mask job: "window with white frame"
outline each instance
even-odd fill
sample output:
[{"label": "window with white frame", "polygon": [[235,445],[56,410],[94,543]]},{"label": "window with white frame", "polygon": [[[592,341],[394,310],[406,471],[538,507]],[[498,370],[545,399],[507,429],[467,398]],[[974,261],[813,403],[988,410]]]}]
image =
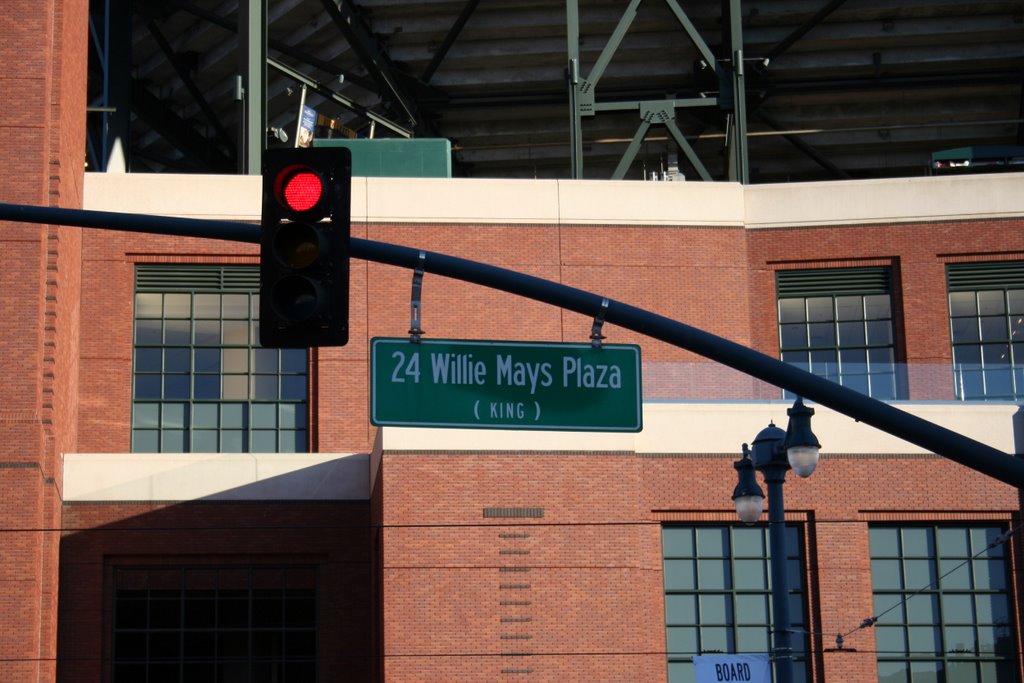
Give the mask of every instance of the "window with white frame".
[{"label": "window with white frame", "polygon": [[258,346],[259,270],[254,266],[172,266],[138,265],[135,273],[132,452],[302,452],[307,450],[307,351],[303,349],[269,349]]},{"label": "window with white frame", "polygon": [[952,264],[947,265],[947,280],[955,391],[956,397],[963,400],[1018,400],[1024,398],[1024,261]]},{"label": "window with white frame", "polygon": [[896,363],[890,268],[875,267],[794,270],[776,272],[780,351],[782,360],[847,387],[881,400],[901,398]]}]

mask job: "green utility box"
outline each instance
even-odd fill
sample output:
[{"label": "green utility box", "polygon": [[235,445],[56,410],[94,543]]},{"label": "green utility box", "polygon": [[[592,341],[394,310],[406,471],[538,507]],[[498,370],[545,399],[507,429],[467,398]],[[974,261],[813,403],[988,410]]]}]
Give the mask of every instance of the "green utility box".
[{"label": "green utility box", "polygon": [[428,177],[451,178],[451,146],[449,140],[433,138],[406,139],[402,138],[364,139],[331,138],[313,140],[313,147],[345,147],[350,150],[352,161],[352,175],[358,177]]}]

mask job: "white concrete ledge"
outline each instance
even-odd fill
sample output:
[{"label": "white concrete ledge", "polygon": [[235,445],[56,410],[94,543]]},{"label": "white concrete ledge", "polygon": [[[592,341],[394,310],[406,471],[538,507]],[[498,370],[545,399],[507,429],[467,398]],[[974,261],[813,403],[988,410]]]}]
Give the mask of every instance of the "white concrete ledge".
[{"label": "white concrete ledge", "polygon": [[64,454],[63,489],[64,502],[133,501],[182,501],[197,500],[230,501],[263,500],[318,501],[368,500],[370,493],[370,459],[368,454],[169,454],[116,453],[112,454]]},{"label": "white concrete ledge", "polygon": [[[644,430],[638,433],[538,432],[511,430],[481,430],[406,428],[383,428],[382,448],[385,452],[404,451],[533,452],[582,452],[593,451],[635,453],[739,454],[742,442],[751,442],[758,432],[772,421],[783,429],[787,423],[786,410],[793,404],[788,401],[765,402],[651,402],[643,405]],[[1017,405],[1010,403],[918,403],[900,402],[897,408],[1008,453],[1024,451],[1024,414]],[[822,453],[859,455],[926,454],[922,448],[824,407],[814,405],[813,429],[822,444]]]},{"label": "white concrete ledge", "polygon": [[894,223],[1002,218],[1024,216],[1024,174],[1020,173],[930,177],[760,185],[751,185],[744,188],[746,228],[762,228],[849,224]]},{"label": "white concrete ledge", "polygon": [[[744,226],[751,229],[989,218],[1024,217],[1024,174],[1018,173],[965,176],[908,178],[742,186],[734,183],[567,180],[392,178],[353,178],[351,218],[356,222],[545,224]],[[255,176],[225,176],[86,173],[84,205],[86,209],[227,220],[259,221],[262,178]]]}]

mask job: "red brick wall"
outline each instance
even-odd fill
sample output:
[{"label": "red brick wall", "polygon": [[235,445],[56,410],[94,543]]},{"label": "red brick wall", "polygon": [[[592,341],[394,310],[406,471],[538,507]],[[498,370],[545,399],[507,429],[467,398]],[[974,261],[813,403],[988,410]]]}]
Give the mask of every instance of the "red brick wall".
[{"label": "red brick wall", "polygon": [[195,503],[173,505],[129,504],[71,504],[65,506],[60,569],[61,592],[60,679],[71,682],[107,680],[112,633],[110,569],[119,566],[240,566],[313,564],[318,568],[320,682],[371,681],[376,659],[371,627],[375,620],[371,598],[373,567],[371,548],[373,533],[369,503]]},{"label": "red brick wall", "polygon": [[[0,389],[0,510],[6,532],[0,560],[0,679],[7,681],[52,681],[55,675],[58,541],[56,531],[61,524],[59,495],[56,488],[61,476],[59,452],[75,449],[77,410],[79,233],[71,228],[0,224],[0,248],[5,258],[0,275],[0,312],[7,332],[0,341],[0,370],[5,378]],[[13,0],[5,4],[0,19],[0,64],[0,97],[6,105],[0,131],[4,141],[4,172],[0,180],[0,201],[49,206],[81,207],[85,131],[87,0]]]},{"label": "red brick wall", "polygon": [[[665,681],[666,663],[660,528],[664,522],[733,524],[735,517],[730,496],[736,480],[731,457],[610,454],[447,454],[398,452],[385,455],[382,469],[384,501],[384,664],[388,682],[439,680],[462,683],[494,680],[510,669],[523,672],[521,680],[610,681]],[[809,522],[807,581],[811,600],[811,630],[831,635],[813,637],[815,680],[868,683],[876,680],[874,632],[868,629],[847,636],[846,646],[859,652],[822,653],[835,645],[833,633],[851,631],[873,614],[867,523],[875,521],[936,521],[1004,523],[1020,508],[1016,491],[937,457],[889,457],[840,456],[825,458],[814,476],[804,481],[792,476],[785,492],[787,513],[793,521]],[[543,518],[497,519],[482,515],[487,507],[543,508]]]}]

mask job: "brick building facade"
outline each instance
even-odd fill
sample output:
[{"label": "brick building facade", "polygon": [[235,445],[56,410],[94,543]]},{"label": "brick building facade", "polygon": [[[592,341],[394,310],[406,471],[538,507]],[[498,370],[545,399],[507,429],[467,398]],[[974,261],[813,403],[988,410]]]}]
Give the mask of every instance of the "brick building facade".
[{"label": "brick building facade", "polygon": [[[730,499],[740,447],[790,405],[780,391],[633,332],[606,326],[607,342],[640,344],[644,363],[644,430],[638,434],[372,428],[368,418],[369,339],[408,334],[409,271],[354,260],[350,296],[351,342],[343,348],[269,354],[253,342],[256,247],[239,243],[4,223],[3,309],[3,493],[0,678],[13,681],[689,681],[694,654],[768,649],[765,527],[739,525]],[[497,264],[631,303],[776,356],[789,358],[1011,454],[1021,453],[1022,345],[1015,336],[1024,288],[1023,176],[1008,175],[746,187],[731,184],[369,179],[353,180],[353,235]],[[998,536],[1020,524],[1020,491],[818,406],[814,427],[825,448],[819,473],[786,487],[798,674],[809,681],[1021,681],[1020,542]],[[84,22],[85,3],[59,2],[6,32],[25,43],[5,48],[5,91],[31,80],[36,98],[6,98],[21,104],[0,186],[4,202],[257,221],[259,178],[82,175],[82,45],[72,22]],[[587,341],[592,321],[584,316],[430,274],[424,280],[424,326],[430,338]],[[36,65],[11,53],[39,54],[38,35],[54,36]]]}]

